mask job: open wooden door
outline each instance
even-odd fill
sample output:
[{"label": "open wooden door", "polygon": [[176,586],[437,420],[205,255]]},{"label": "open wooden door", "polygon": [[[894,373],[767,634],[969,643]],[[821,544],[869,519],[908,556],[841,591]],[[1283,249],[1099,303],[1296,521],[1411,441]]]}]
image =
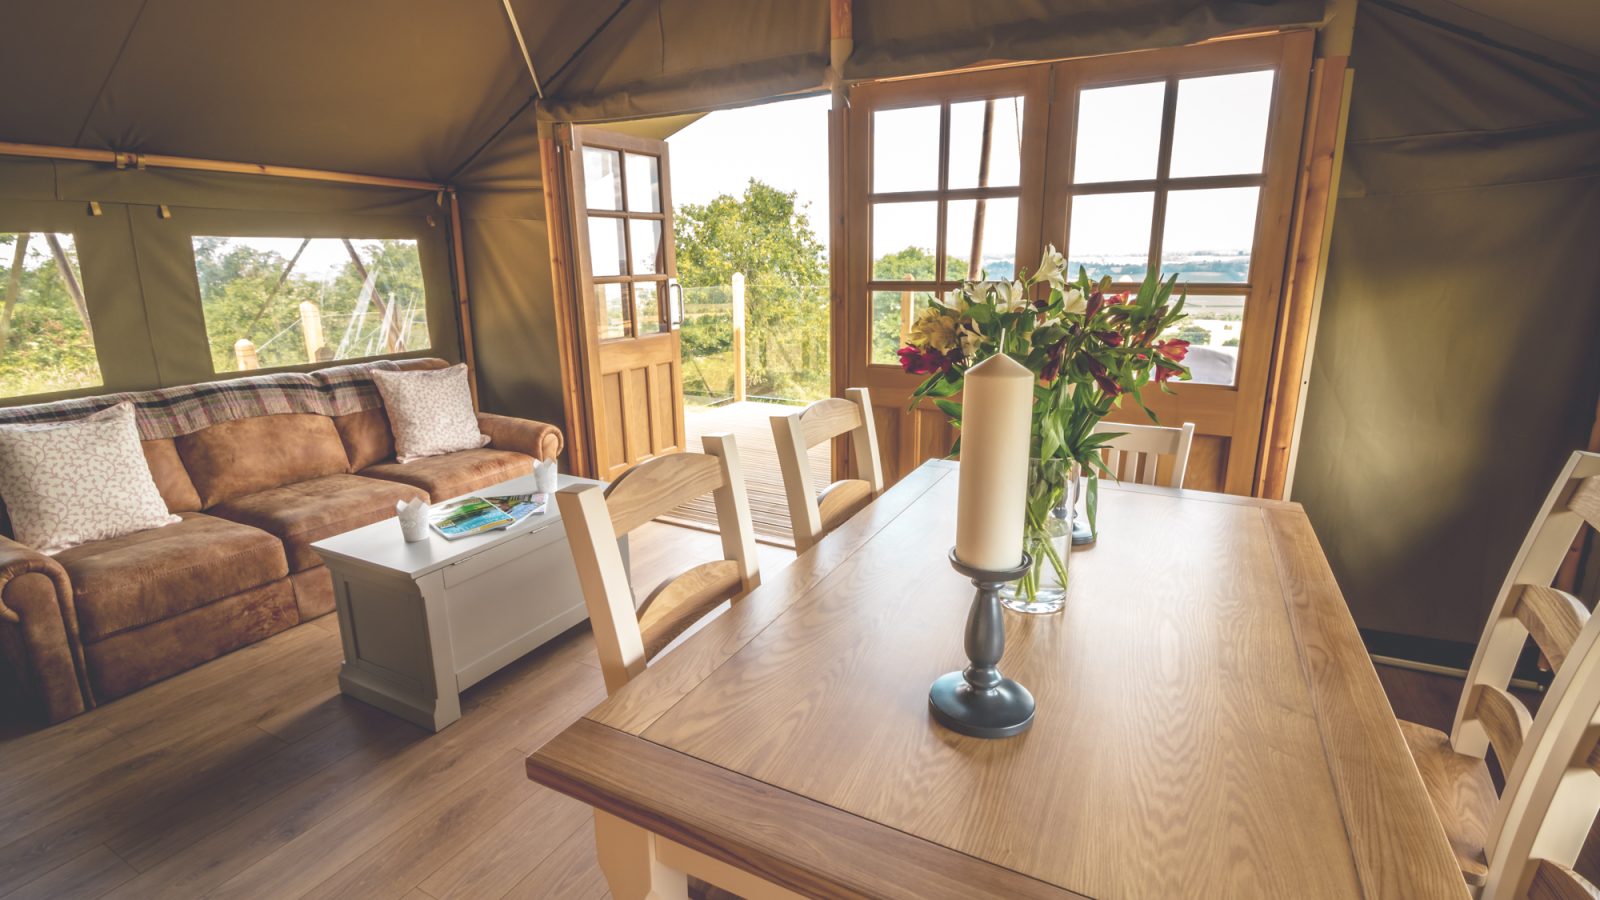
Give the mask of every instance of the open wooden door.
[{"label": "open wooden door", "polygon": [[682,316],[677,284],[667,143],[580,126],[561,131],[567,154],[573,253],[579,376],[583,382],[581,422],[568,425],[584,428],[595,477],[610,480],[644,459],[684,450],[685,434],[678,325]]}]

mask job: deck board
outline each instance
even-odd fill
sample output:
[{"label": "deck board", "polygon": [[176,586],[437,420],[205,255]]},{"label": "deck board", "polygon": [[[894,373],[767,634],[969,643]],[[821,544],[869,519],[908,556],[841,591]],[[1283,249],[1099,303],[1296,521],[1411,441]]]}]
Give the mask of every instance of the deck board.
[{"label": "deck board", "polygon": [[[701,437],[708,434],[729,433],[734,435],[743,467],[753,523],[758,540],[792,548],[794,541],[784,490],[783,480],[769,421],[772,416],[792,413],[801,407],[750,401],[715,407],[689,407],[684,411],[689,450],[702,451]],[[702,530],[717,530],[713,500],[707,495],[678,508],[660,520]],[[814,485],[822,486],[831,482],[831,448],[827,442],[811,449],[809,456]]]}]

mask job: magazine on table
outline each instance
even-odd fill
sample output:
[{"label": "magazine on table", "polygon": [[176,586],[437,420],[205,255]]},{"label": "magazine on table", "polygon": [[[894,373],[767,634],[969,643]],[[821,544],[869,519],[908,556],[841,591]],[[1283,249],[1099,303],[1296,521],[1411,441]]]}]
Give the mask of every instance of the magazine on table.
[{"label": "magazine on table", "polygon": [[444,537],[451,540],[509,527],[532,515],[543,514],[548,498],[543,494],[519,494],[499,496],[469,496],[434,507],[429,514],[429,525]]}]

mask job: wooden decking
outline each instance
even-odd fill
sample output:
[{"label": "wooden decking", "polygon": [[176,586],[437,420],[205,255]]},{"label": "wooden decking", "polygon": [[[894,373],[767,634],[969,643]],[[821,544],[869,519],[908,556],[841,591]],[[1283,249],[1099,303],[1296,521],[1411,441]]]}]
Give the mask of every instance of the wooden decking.
[{"label": "wooden decking", "polygon": [[[701,450],[701,437],[706,434],[729,433],[734,435],[743,467],[754,527],[760,541],[792,548],[794,543],[781,472],[769,422],[772,416],[792,413],[801,407],[759,402],[744,402],[715,407],[689,407],[684,411],[689,450]],[[677,509],[662,520],[692,528],[716,530],[716,519],[712,499],[708,495]],[[826,443],[811,449],[809,456],[815,485],[823,486],[831,482],[831,449]]]}]

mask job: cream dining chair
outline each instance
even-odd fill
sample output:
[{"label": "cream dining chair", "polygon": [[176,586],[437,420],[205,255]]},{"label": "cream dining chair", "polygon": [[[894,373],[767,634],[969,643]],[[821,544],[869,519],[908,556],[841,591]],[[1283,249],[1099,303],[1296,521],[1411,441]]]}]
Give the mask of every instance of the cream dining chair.
[{"label": "cream dining chair", "polygon": [[[1095,433],[1121,433],[1105,444],[1102,456],[1107,467],[1120,482],[1182,488],[1195,428],[1191,422],[1177,427],[1101,422],[1095,426]],[[1161,457],[1170,457],[1173,461],[1166,479],[1158,479]]]},{"label": "cream dining chair", "polygon": [[[1470,668],[1450,735],[1403,719],[1398,723],[1468,884],[1477,889],[1514,863],[1504,857],[1528,825],[1525,792],[1562,776],[1551,774],[1550,765],[1565,771],[1571,752],[1552,764],[1552,752],[1573,721],[1593,719],[1596,703],[1584,698],[1600,688],[1590,670],[1600,665],[1600,654],[1595,649],[1600,624],[1575,597],[1550,585],[1581,527],[1600,528],[1600,454],[1574,452],[1546,499],[1497,596]],[[1556,673],[1536,717],[1507,690],[1513,671],[1530,636]],[[1557,842],[1546,856],[1556,863],[1570,864],[1589,829],[1586,822],[1572,845]],[[1491,745],[1505,777],[1505,791],[1497,793],[1484,759]],[[1600,782],[1596,782],[1587,798],[1600,803]],[[1574,719],[1574,703],[1588,707]],[[1596,732],[1590,734],[1586,754],[1593,749]],[[1494,897],[1517,896],[1494,890]]]},{"label": "cream dining chair", "polygon": [[[680,634],[726,600],[737,601],[760,583],[757,550],[737,447],[731,434],[704,435],[704,453],[684,452],[651,459],[630,469],[605,488],[595,485],[572,485],[557,492],[556,498],[574,556],[608,695],[615,695]],[[598,809],[595,813],[596,845],[601,867],[616,900],[687,898],[688,876],[721,886],[753,900],[790,900],[799,896]],[[617,539],[690,499],[713,494],[725,558],[697,564],[663,581],[638,606]]]},{"label": "cream dining chair", "polygon": [[[791,415],[770,417],[784,484],[798,554],[802,553],[881,494],[885,487],[869,393],[864,387],[847,389],[845,398],[824,398]],[[850,434],[852,456],[861,478],[837,480],[818,491],[813,482],[807,455],[810,448],[844,434]]]}]

